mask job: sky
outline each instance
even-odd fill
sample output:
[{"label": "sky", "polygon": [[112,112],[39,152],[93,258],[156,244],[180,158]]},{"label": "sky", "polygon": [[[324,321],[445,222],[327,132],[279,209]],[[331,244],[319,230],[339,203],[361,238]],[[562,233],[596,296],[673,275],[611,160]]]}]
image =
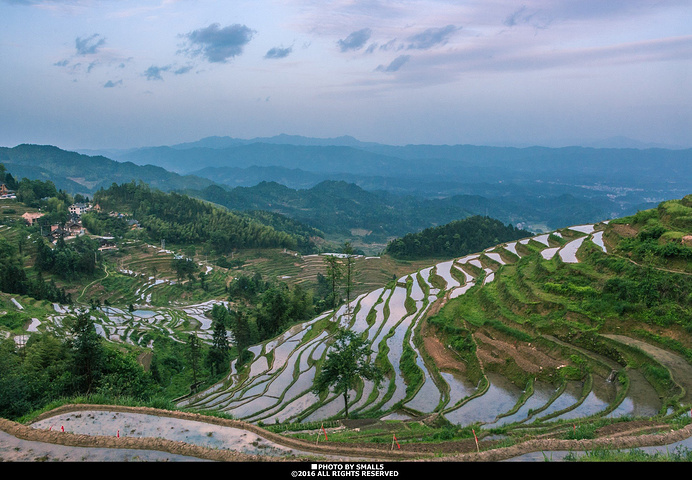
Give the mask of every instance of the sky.
[{"label": "sky", "polygon": [[361,0],[0,0],[0,145],[10,147],[23,143],[50,144],[66,149],[98,149],[169,145],[218,135],[245,139],[282,134],[327,138],[349,135],[363,141],[396,145],[417,144],[534,145],[557,146],[583,144],[621,136],[649,144],[692,148],[692,3],[688,0]]}]

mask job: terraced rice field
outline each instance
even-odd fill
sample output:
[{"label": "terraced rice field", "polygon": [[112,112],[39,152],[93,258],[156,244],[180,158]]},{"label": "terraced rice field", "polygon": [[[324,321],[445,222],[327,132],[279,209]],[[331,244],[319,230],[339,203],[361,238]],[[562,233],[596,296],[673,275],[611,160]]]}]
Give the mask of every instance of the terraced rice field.
[{"label": "terraced rice field", "polygon": [[[184,343],[190,333],[195,333],[201,340],[211,341],[211,325],[212,321],[206,314],[216,302],[224,305],[223,301],[214,300],[198,304],[178,307],[126,310],[116,307],[102,307],[90,310],[91,317],[94,322],[97,333],[111,342],[126,343],[143,347],[151,347],[150,341],[146,341],[148,332],[157,332],[168,338]],[[47,316],[46,329],[60,332],[64,329],[62,322],[65,317],[77,313],[74,308],[66,308],[54,303],[55,313]]]},{"label": "terraced rice field", "polygon": [[[512,264],[531,251],[539,250],[545,259],[557,256],[565,263],[579,262],[578,250],[586,242],[591,242],[604,251],[602,225],[582,225],[494,247],[483,252],[439,263],[401,277],[387,286],[360,295],[352,303],[296,326],[279,337],[251,349],[255,360],[240,372],[233,363],[230,375],[222,382],[181,402],[180,407],[227,412],[238,419],[256,423],[307,422],[343,416],[343,397],[332,395],[322,398],[311,392],[312,382],[330,347],[329,323],[336,323],[366,337],[373,352],[373,360],[382,352],[391,368],[387,381],[378,388],[366,381],[349,393],[349,413],[357,415],[396,418],[441,413],[452,423],[466,426],[479,422],[494,426],[515,422],[529,422],[544,418],[567,418],[587,416],[608,410],[610,416],[639,415],[656,415],[661,405],[657,395],[651,388],[642,396],[618,396],[618,388],[610,379],[595,377],[589,389],[581,382],[569,382],[556,389],[554,385],[537,382],[528,401],[524,386],[518,387],[499,374],[487,374],[487,382],[471,383],[461,374],[438,369],[420,349],[419,328],[432,306],[464,294],[475,285],[482,287],[493,282],[501,267]],[[412,390],[402,368],[401,360],[407,350],[415,352],[415,363],[425,381]],[[633,382],[645,389],[648,382]]]}]

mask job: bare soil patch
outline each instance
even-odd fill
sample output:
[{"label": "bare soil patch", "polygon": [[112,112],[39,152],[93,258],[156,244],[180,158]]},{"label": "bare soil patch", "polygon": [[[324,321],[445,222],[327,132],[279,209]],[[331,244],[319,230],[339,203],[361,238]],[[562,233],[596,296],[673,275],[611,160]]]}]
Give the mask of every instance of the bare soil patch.
[{"label": "bare soil patch", "polygon": [[462,372],[466,371],[465,364],[457,358],[456,354],[446,347],[437,337],[429,335],[424,336],[424,346],[425,350],[434,362],[439,371],[457,371]]},{"label": "bare soil patch", "polygon": [[562,361],[549,356],[532,345],[517,341],[510,342],[488,336],[483,332],[477,332],[473,335],[479,342],[479,347],[478,354],[484,358],[487,362],[504,363],[507,358],[512,358],[520,368],[527,372],[534,373],[538,373],[544,369],[555,369],[566,363]]},{"label": "bare soil patch", "polygon": [[638,230],[628,224],[612,224],[611,227],[614,232],[621,236],[626,238],[630,238],[634,237],[638,234]]}]

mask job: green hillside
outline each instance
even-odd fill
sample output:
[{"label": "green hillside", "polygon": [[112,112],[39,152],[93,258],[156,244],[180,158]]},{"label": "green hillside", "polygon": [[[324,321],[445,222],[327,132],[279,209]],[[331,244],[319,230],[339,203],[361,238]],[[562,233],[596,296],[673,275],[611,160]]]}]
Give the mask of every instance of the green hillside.
[{"label": "green hillside", "polygon": [[113,183],[125,183],[133,180],[144,182],[155,188],[165,191],[187,188],[204,188],[214,182],[194,176],[182,176],[168,171],[161,167],[152,165],[139,165],[129,162],[117,162],[102,156],[90,156],[63,150],[54,146],[22,144],[12,148],[0,147],[0,161],[17,179],[25,177],[35,179],[52,181],[58,188],[74,194],[79,193],[87,195],[101,188],[106,188]]},{"label": "green hillside", "polygon": [[476,215],[485,215],[513,225],[522,224],[525,229],[540,231],[572,224],[598,221],[603,218],[609,218],[614,208],[612,204],[595,200],[586,203],[577,197],[566,194],[537,198],[519,193],[507,197],[495,198],[476,195],[461,195],[430,199],[381,191],[368,191],[352,183],[327,180],[307,189],[293,189],[274,182],[262,182],[252,187],[239,187],[228,189],[218,186],[211,186],[201,190],[185,190],[186,194],[218,204],[235,211],[262,210],[278,213],[324,232],[326,236],[337,240],[349,239],[378,254],[392,239]]},{"label": "green hillside", "polygon": [[[664,202],[656,208],[603,224],[595,233],[603,242],[583,241],[578,251],[578,262],[564,261],[555,251],[580,236],[576,231],[565,229],[550,237],[551,248],[531,242],[517,247],[521,257],[497,269],[492,282],[449,301],[430,321],[432,331],[446,344],[457,345],[460,354],[477,361],[474,351],[493,350],[497,361],[482,362],[486,371],[498,371],[520,386],[540,379],[551,384],[555,380],[547,370],[541,374],[520,364],[512,354],[493,349],[491,340],[533,345],[537,350],[547,353],[556,348],[571,350],[570,367],[574,379],[585,379],[593,375],[606,378],[614,372],[625,391],[636,376],[644,377],[661,398],[660,414],[692,402],[692,381],[654,358],[646,345],[670,351],[692,364],[692,224],[690,215],[692,195],[682,199]],[[477,341],[472,345],[465,341],[469,334]]]},{"label": "green hillside", "polygon": [[221,254],[227,254],[236,249],[257,248],[287,248],[296,249],[298,245],[298,237],[279,231],[247,216],[240,216],[196,199],[177,193],[166,193],[150,188],[145,184],[131,182],[118,185],[114,184],[107,189],[96,191],[93,200],[105,212],[116,212],[125,213],[137,220],[151,241],[158,243],[163,240],[175,245],[191,245]]},{"label": "green hillside", "polygon": [[486,217],[474,216],[437,227],[425,229],[421,232],[408,234],[389,243],[385,251],[396,258],[427,258],[460,257],[498,244],[520,239],[532,235],[529,231],[518,229],[511,225],[503,225],[500,221]]}]

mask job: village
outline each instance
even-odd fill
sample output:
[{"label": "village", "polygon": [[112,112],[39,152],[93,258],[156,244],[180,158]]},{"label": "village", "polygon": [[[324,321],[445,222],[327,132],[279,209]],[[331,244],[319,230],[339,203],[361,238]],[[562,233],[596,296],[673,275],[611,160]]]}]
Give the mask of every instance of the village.
[{"label": "village", "polygon": [[[28,226],[32,226],[38,223],[41,227],[41,232],[42,236],[47,237],[50,242],[55,244],[61,239],[66,241],[89,233],[82,223],[81,217],[83,213],[90,211],[99,211],[101,210],[98,204],[92,206],[87,203],[76,203],[69,206],[69,219],[64,223],[55,223],[44,226],[38,221],[46,214],[39,212],[26,212],[22,216]],[[98,251],[116,249],[117,247],[113,237],[103,237],[92,236],[100,241]],[[137,220],[128,220],[128,225],[135,228],[139,226]],[[124,218],[127,215],[120,213],[112,212],[108,215]]]},{"label": "village", "polygon": [[[92,205],[87,198],[85,202],[76,202],[68,206],[69,218],[63,223],[48,223],[39,220],[47,215],[39,210],[35,212],[28,211],[21,215],[27,226],[39,225],[41,229],[41,235],[54,245],[61,239],[66,241],[89,233],[82,223],[82,215],[89,211],[101,212],[101,207],[97,204]],[[99,241],[98,251],[118,249],[113,237],[90,235]],[[4,183],[0,183],[0,200],[17,200],[17,194]],[[108,216],[121,218],[125,220],[130,229],[140,228],[139,222],[120,212],[109,212]]]}]

